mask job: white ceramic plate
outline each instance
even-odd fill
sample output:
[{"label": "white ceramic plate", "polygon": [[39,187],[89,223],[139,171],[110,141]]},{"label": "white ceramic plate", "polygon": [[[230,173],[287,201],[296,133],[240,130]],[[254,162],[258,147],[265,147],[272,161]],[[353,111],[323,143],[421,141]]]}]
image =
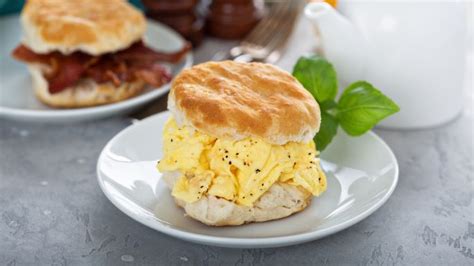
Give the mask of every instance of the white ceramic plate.
[{"label": "white ceramic plate", "polygon": [[[56,109],[50,108],[37,100],[33,93],[30,77],[25,64],[12,59],[10,55],[12,50],[19,44],[21,37],[21,29],[18,16],[9,16],[0,18],[0,36],[2,36],[0,44],[0,117],[18,120],[37,122],[54,122],[61,123],[97,119],[109,116],[128,113],[159,97],[169,91],[169,84],[163,86],[159,88],[149,89],[137,96],[121,102],[101,106],[76,109]],[[145,40],[149,46],[157,50],[170,52],[178,50],[183,46],[184,40],[175,32],[171,29],[157,22],[148,21],[147,30]],[[171,70],[173,76],[183,69],[192,65],[192,54],[188,53],[186,57],[179,63],[174,65],[170,64],[166,64]]]},{"label": "white ceramic plate", "polygon": [[389,147],[373,132],[358,138],[353,138],[343,134],[337,135],[330,146],[322,155],[322,165],[328,177],[328,190],[320,197],[314,198],[311,205],[302,212],[281,220],[251,224],[235,227],[210,227],[184,216],[184,211],[175,205],[169,191],[156,168],[156,163],[162,156],[162,146],[161,142],[163,126],[170,114],[165,112],[150,117],[128,127],[115,136],[104,148],[98,160],[97,168],[98,180],[101,188],[110,201],[124,213],[139,222],[163,233],[194,242],[210,245],[245,248],[259,248],[292,245],[317,239],[342,230],[362,220],[383,205],[395,189],[398,178],[398,166],[396,158]]}]

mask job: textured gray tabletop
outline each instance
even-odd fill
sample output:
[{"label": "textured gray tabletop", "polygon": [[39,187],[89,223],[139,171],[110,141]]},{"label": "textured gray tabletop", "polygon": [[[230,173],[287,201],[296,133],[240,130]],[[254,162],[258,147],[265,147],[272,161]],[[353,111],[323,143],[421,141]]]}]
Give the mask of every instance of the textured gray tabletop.
[{"label": "textured gray tabletop", "polygon": [[[97,157],[108,140],[132,122],[128,117],[111,118],[106,120],[68,125],[39,125],[0,120],[0,265],[250,265],[315,265],[319,264],[340,265],[352,264],[363,265],[474,265],[474,217],[472,201],[474,187],[473,133],[474,119],[472,100],[472,79],[464,113],[456,120],[440,128],[414,131],[375,130],[394,150],[400,165],[400,181],[393,195],[383,207],[361,222],[337,234],[312,242],[296,246],[272,249],[227,249],[192,244],[162,234],[132,220],[112,205],[100,191],[95,174]],[[300,21],[290,42],[291,49],[278,64],[288,71],[298,56],[313,49],[311,40],[306,37],[309,28]],[[205,60],[215,49],[227,47],[232,44],[209,40],[196,53],[197,62]],[[145,113],[163,109],[167,100],[163,98]]]}]

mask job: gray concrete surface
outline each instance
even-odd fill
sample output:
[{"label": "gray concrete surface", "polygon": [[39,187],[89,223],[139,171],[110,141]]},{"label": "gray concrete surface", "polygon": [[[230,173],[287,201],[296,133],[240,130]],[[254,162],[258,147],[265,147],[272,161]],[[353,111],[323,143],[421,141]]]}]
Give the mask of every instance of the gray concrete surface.
[{"label": "gray concrete surface", "polygon": [[[341,232],[317,241],[290,247],[271,249],[230,249],[205,246],[185,242],[162,234],[133,221],[111,204],[101,192],[96,181],[96,159],[107,141],[130,123],[131,118],[123,117],[70,125],[42,125],[0,120],[0,265],[320,265],[474,265],[473,169],[473,129],[472,80],[464,113],[456,120],[440,128],[415,131],[403,131],[375,130],[392,147],[400,163],[400,181],[393,195],[383,207],[361,222]],[[312,50],[312,43],[307,37],[308,29],[301,21],[290,43],[291,49],[279,64],[288,70],[299,55]],[[215,50],[232,44],[209,40],[197,52],[197,61],[204,61]],[[143,113],[163,110],[166,102],[163,98]]]}]

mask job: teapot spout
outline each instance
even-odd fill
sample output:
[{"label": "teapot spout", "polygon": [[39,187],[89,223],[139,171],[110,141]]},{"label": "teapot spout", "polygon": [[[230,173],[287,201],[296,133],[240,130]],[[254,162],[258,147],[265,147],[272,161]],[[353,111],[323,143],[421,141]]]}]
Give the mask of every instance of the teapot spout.
[{"label": "teapot spout", "polygon": [[368,44],[366,40],[359,30],[354,25],[331,6],[324,2],[310,3],[306,5],[304,12],[305,16],[315,28],[319,36],[319,50],[322,56],[328,59],[333,65],[337,71],[340,84],[345,86],[352,82],[366,78],[365,77]]}]

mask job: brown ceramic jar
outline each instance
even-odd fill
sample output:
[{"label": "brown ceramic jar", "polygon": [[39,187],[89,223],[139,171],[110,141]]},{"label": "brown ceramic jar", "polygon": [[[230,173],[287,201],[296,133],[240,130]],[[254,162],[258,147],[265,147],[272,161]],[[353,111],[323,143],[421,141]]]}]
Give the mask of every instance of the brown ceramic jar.
[{"label": "brown ceramic jar", "polygon": [[146,15],[152,19],[156,20],[165,24],[176,30],[178,32],[185,38],[192,42],[195,47],[202,41],[203,35],[203,27],[204,23],[203,19],[197,16],[195,12],[196,6],[198,4],[198,0],[142,0],[142,2],[146,8]]},{"label": "brown ceramic jar", "polygon": [[262,0],[213,0],[209,8],[206,21],[206,29],[209,34],[216,37],[230,39],[236,39],[244,37],[256,24],[261,19],[263,12],[264,4]]}]

